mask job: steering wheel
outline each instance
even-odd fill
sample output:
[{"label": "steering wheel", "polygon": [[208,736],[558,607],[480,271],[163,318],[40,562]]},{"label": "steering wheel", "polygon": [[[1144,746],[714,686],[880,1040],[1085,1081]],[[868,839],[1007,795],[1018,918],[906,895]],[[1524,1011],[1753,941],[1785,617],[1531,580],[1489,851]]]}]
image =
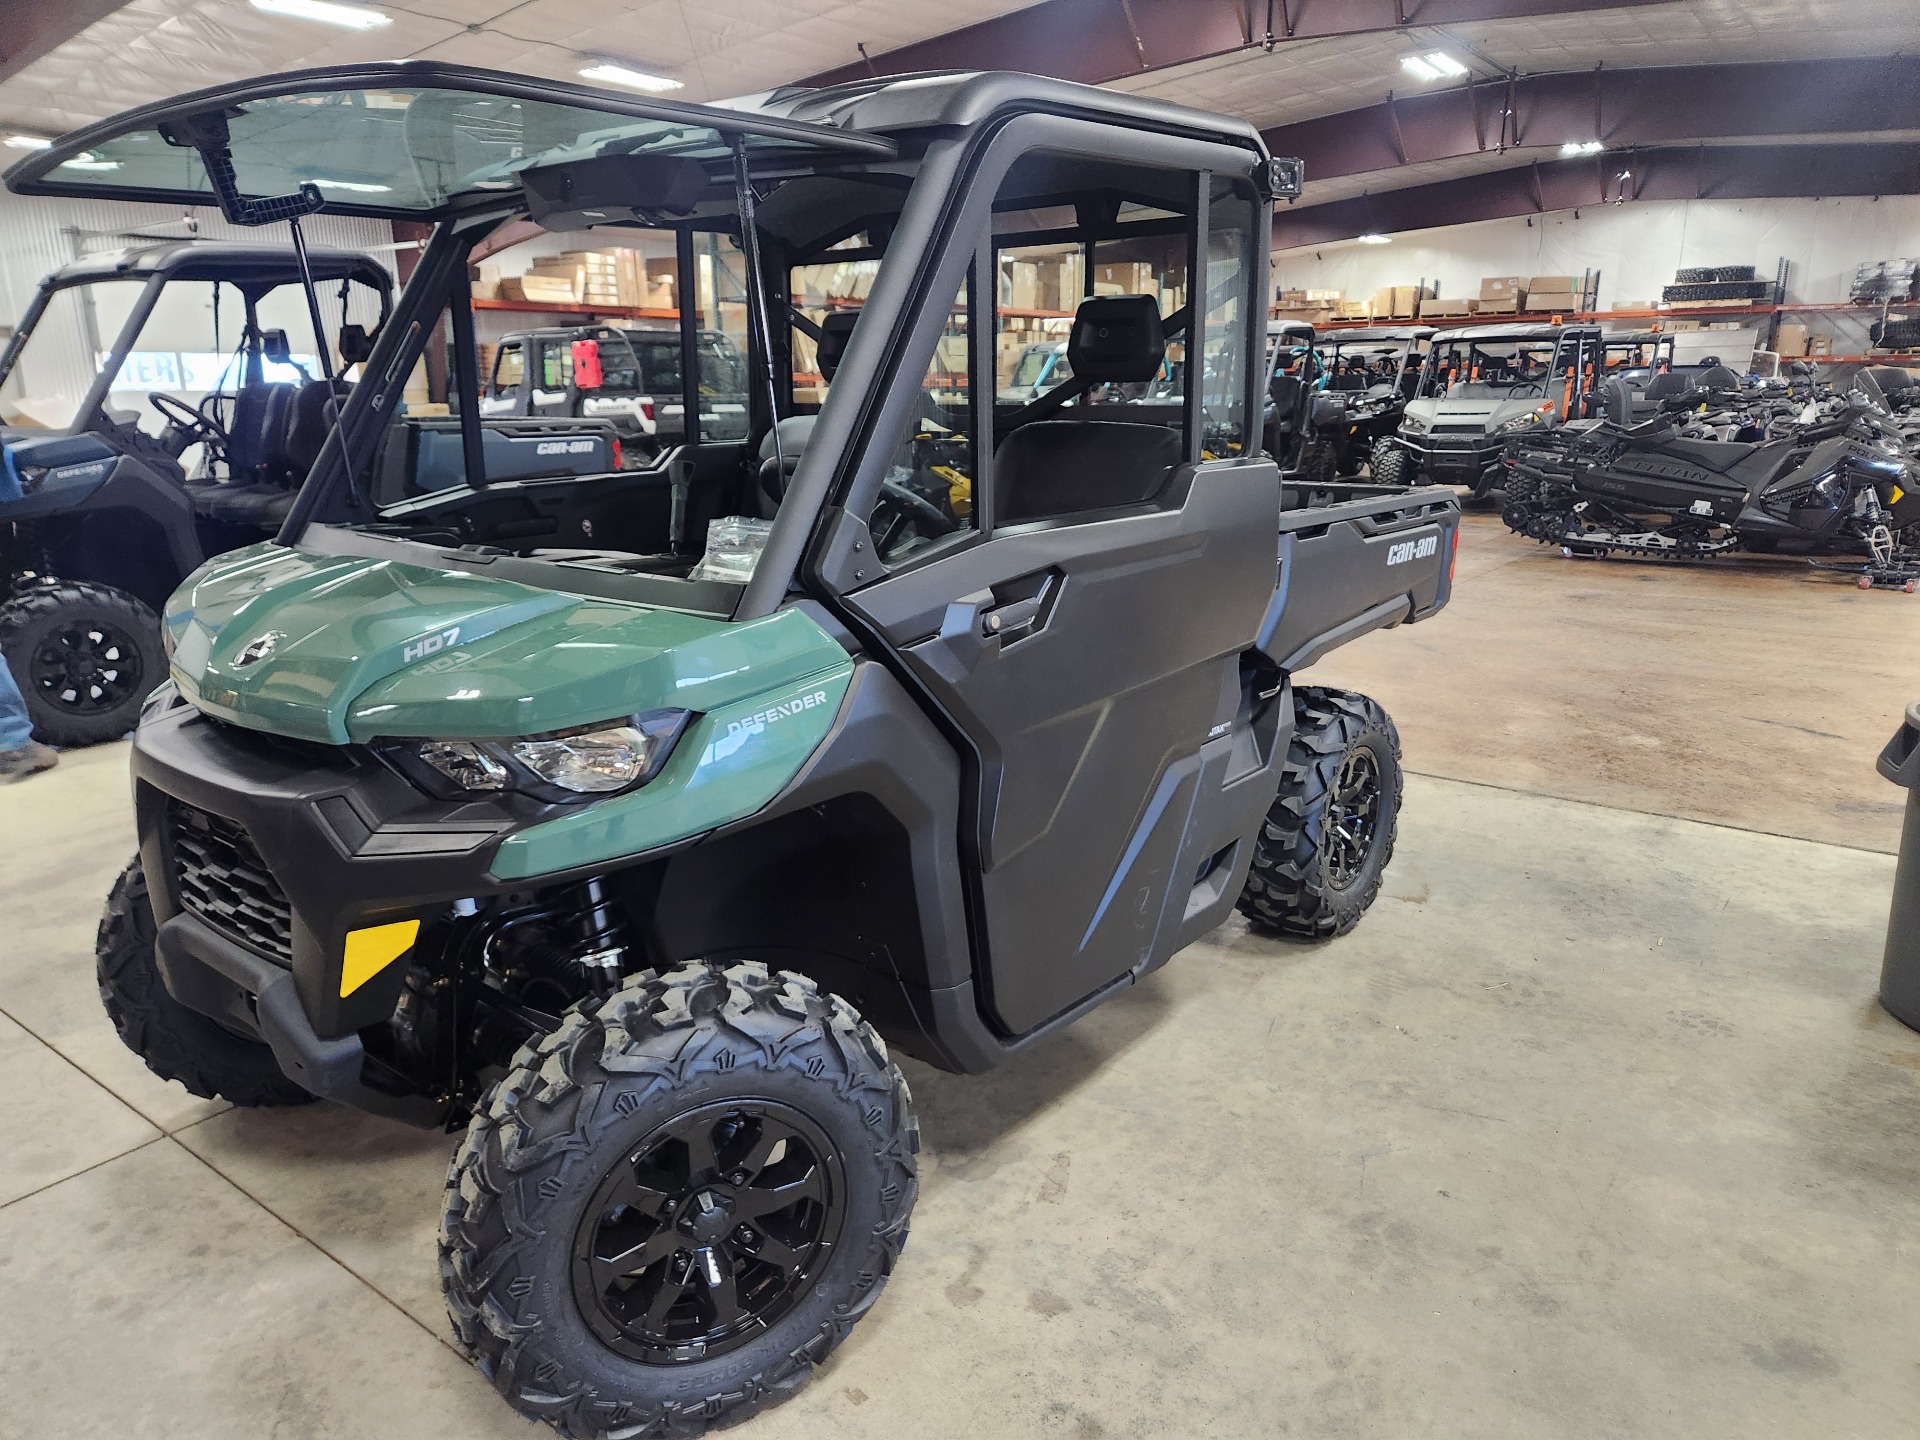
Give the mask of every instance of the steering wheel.
[{"label": "steering wheel", "polygon": [[204,442],[224,452],[230,440],[229,432],[214,418],[163,392],[149,392],[148,401],[174,428],[185,433],[189,438],[188,443]]},{"label": "steering wheel", "polygon": [[883,555],[890,550],[903,529],[910,524],[919,526],[923,538],[932,539],[959,529],[959,523],[922,496],[896,481],[884,480],[875,503],[875,514],[884,508],[892,512],[874,537],[876,551]]}]

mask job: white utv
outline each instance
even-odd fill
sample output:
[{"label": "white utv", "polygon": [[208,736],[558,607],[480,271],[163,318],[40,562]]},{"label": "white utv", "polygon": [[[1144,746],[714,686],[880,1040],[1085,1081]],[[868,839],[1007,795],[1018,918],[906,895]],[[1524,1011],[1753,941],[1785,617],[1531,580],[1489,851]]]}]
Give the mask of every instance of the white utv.
[{"label": "white utv", "polygon": [[1406,484],[1423,475],[1432,483],[1468,486],[1477,500],[1497,489],[1504,473],[1501,458],[1505,442],[1521,432],[1564,419],[1589,383],[1588,369],[1599,364],[1602,334],[1598,326],[1565,326],[1510,323],[1440,331],[1433,338],[1417,392],[1408,402],[1394,442],[1377,447],[1372,460],[1373,478],[1380,483]]}]

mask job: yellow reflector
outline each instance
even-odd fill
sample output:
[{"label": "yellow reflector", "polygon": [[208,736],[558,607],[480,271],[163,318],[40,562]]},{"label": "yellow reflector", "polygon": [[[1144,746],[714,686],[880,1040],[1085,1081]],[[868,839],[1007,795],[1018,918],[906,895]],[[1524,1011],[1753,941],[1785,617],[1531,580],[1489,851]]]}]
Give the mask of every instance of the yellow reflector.
[{"label": "yellow reflector", "polygon": [[1906,493],[1898,484],[1892,486],[1889,503],[1897,505]]},{"label": "yellow reflector", "polygon": [[407,951],[413,944],[421,924],[417,919],[349,931],[345,941],[339,994],[345,998]]}]

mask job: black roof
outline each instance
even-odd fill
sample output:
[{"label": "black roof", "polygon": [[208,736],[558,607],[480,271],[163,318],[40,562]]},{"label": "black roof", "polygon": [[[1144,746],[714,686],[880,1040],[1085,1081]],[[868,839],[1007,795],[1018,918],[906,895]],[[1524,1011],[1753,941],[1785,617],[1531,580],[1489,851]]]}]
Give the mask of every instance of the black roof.
[{"label": "black roof", "polygon": [[[298,282],[303,278],[292,246],[195,240],[158,243],[84,258],[54,271],[44,283],[59,287],[116,279],[221,280],[244,286],[268,287]],[[308,256],[315,281],[355,279],[386,292],[393,282],[387,268],[370,255],[355,251],[309,248]]]}]

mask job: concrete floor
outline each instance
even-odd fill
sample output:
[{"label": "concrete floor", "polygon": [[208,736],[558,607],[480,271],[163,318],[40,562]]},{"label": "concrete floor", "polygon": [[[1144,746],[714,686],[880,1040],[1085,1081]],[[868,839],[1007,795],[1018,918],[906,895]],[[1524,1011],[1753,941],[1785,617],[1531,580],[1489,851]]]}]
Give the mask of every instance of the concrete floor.
[{"label": "concrete floor", "polygon": [[[1038,1053],[973,1081],[908,1066],[928,1143],[912,1242],[887,1296],[805,1393],[742,1432],[757,1437],[1558,1437],[1910,1436],[1920,1399],[1920,1041],[1874,1005],[1898,797],[1870,768],[1918,677],[1913,600],[1847,592],[1789,570],[1729,574],[1562,562],[1476,520],[1448,615],[1343,651],[1317,680],[1367,685],[1395,711],[1414,767],[1385,895],[1355,934],[1320,949],[1283,946],[1229,925]],[[0,1177],[0,1436],[482,1437],[534,1435],[449,1348],[431,1259],[437,1193],[450,1142],[333,1108],[255,1114],[202,1103],[153,1078],[118,1045],[92,991],[91,939],[100,898],[132,847],[121,745],[68,755],[56,773],[0,789],[8,861],[0,901],[0,1081],[14,1097]]]}]

